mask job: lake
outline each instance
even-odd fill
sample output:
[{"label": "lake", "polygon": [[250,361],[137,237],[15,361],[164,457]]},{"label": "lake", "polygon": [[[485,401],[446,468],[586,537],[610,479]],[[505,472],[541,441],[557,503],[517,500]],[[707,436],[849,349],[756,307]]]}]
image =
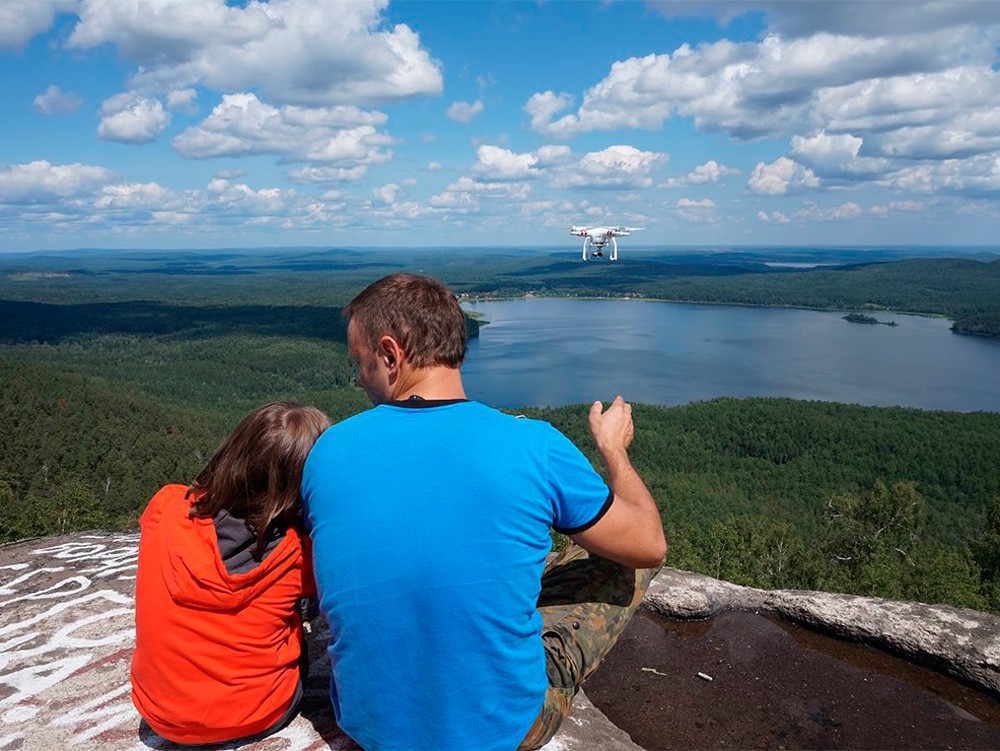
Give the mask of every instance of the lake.
[{"label": "lake", "polygon": [[629,300],[527,299],[466,303],[466,310],[481,312],[489,322],[470,343],[463,374],[468,396],[498,407],[551,406],[611,399],[620,392],[629,401],[669,405],[722,397],[764,396],[961,411],[1000,411],[1000,341],[951,333],[946,319],[875,312],[879,321],[896,322],[897,326],[854,324],[843,320],[843,313],[792,309],[702,305]]}]

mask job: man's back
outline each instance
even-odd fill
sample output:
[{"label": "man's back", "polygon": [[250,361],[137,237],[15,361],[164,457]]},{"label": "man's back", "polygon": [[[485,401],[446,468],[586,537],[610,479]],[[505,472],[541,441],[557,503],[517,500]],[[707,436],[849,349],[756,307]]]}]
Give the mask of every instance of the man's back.
[{"label": "man's back", "polygon": [[318,441],[304,469],[303,496],[312,535],[322,610],[330,620],[334,707],[343,729],[368,748],[515,748],[541,709],[547,685],[537,600],[551,526],[573,532],[600,518],[609,501],[609,490],[572,443],[545,423],[509,417],[475,402],[385,404],[333,427]]}]

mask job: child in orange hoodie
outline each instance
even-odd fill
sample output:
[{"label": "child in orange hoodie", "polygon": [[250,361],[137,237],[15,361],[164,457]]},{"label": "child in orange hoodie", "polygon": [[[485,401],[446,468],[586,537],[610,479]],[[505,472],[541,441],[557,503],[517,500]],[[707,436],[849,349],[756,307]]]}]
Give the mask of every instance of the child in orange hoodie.
[{"label": "child in orange hoodie", "polygon": [[300,664],[303,647],[298,600],[315,595],[308,538],[301,532],[299,491],[303,464],[313,443],[331,422],[319,409],[279,401],[254,410],[234,430],[190,486],[168,484],[154,496],[140,519],[141,532],[136,587],[136,643],[131,672],[133,703],[151,728],[166,739],[183,744],[208,744],[268,735],[280,729],[295,716],[303,691]]}]

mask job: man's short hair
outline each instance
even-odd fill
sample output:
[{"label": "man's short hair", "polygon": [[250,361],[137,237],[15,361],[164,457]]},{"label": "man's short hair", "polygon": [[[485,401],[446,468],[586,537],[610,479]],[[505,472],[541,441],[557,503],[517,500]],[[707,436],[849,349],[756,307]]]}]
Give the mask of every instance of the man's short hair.
[{"label": "man's short hair", "polygon": [[345,307],[342,314],[345,321],[354,322],[356,331],[371,350],[376,352],[380,336],[391,335],[401,347],[408,361],[417,368],[440,365],[457,368],[463,363],[467,344],[466,318],[455,296],[444,283],[434,278],[397,272],[382,278],[368,286]]}]

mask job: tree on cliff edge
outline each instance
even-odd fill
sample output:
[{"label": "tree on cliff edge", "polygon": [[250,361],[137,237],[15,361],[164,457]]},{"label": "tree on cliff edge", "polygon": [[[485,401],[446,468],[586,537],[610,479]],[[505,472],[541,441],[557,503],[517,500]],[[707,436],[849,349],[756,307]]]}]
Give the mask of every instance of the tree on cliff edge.
[{"label": "tree on cliff edge", "polygon": [[995,612],[1000,611],[1000,495],[989,503],[986,510],[985,530],[981,537],[973,543],[973,552],[976,562],[982,570],[983,592],[988,601],[990,608]]},{"label": "tree on cliff edge", "polygon": [[981,591],[981,571],[968,546],[949,547],[923,539],[928,513],[927,501],[917,490],[914,482],[900,482],[889,486],[878,480],[870,491],[864,495],[838,494],[828,499],[825,511],[825,531],[819,547],[817,580],[820,589],[902,600],[915,600],[932,603],[943,602],[981,609],[987,605]]}]

